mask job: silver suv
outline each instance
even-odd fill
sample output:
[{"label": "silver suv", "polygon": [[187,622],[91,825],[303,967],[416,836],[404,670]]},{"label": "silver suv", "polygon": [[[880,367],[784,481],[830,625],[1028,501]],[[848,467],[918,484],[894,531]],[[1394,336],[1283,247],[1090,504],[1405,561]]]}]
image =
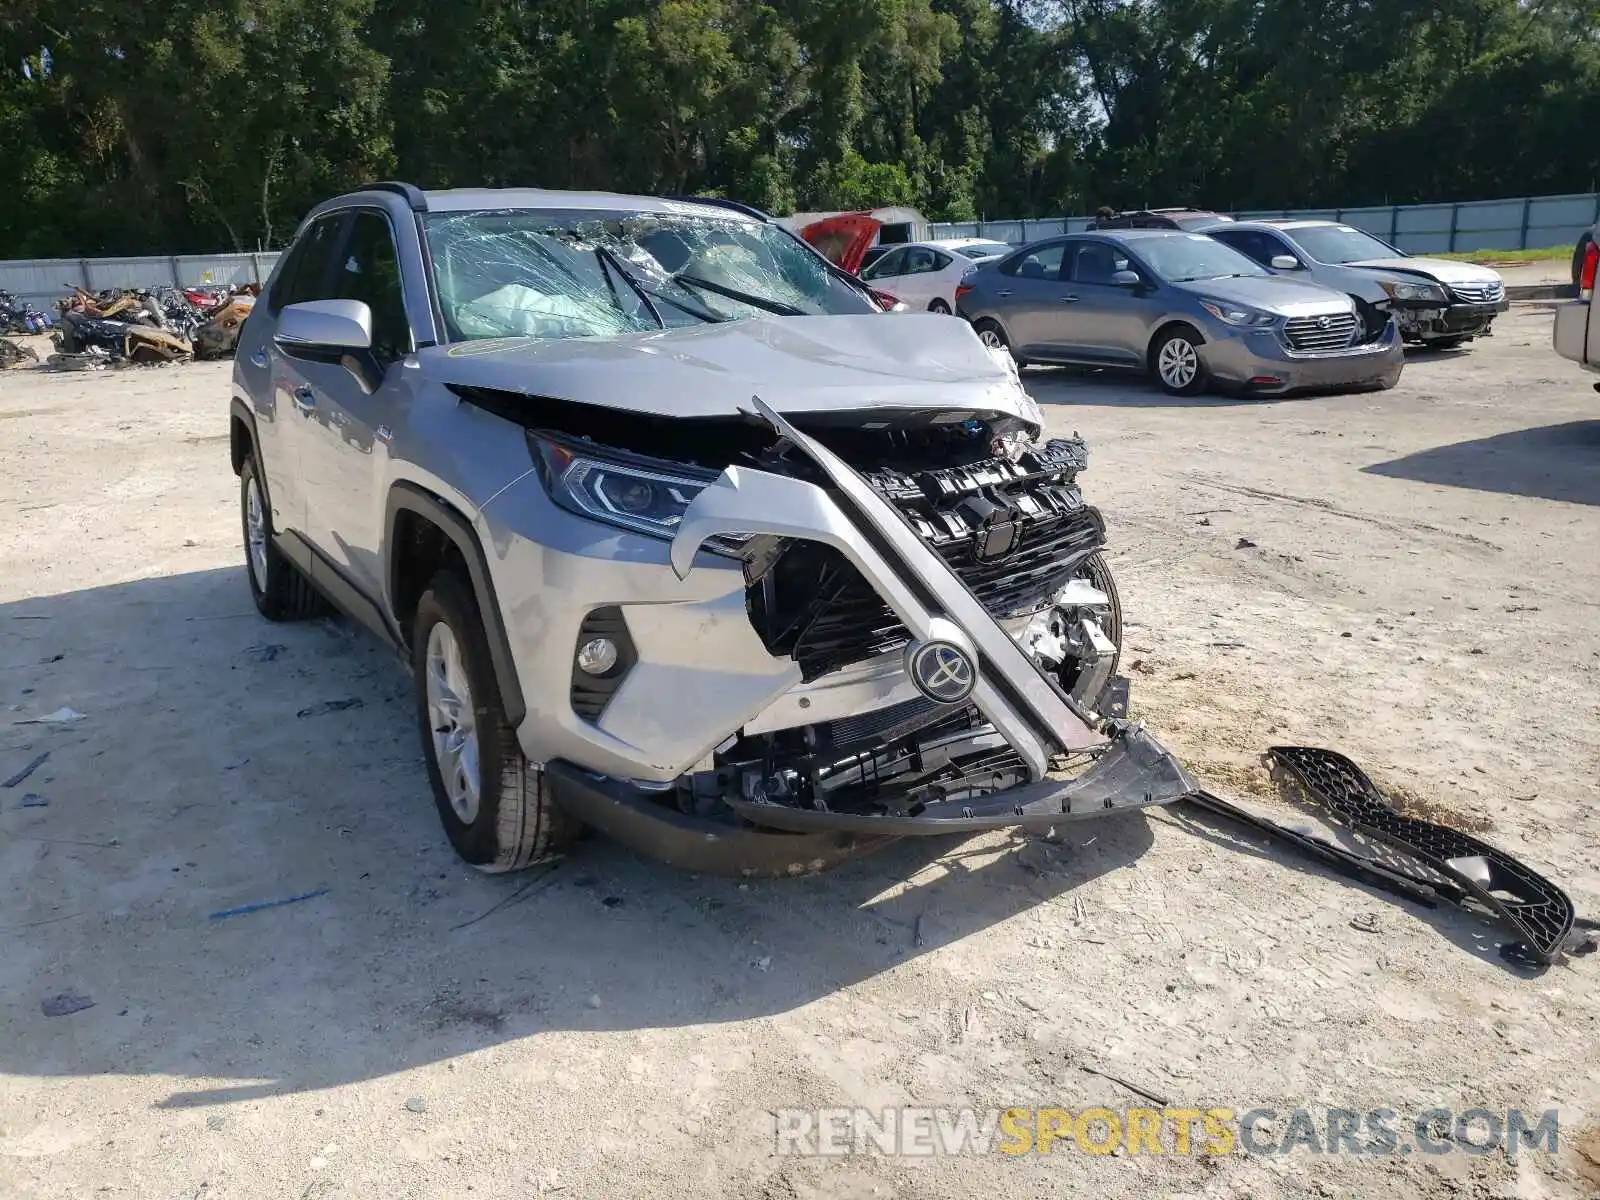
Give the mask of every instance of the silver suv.
[{"label": "silver suv", "polygon": [[1040,439],[1040,414],[1010,365],[952,316],[881,314],[864,287],[763,215],[731,206],[613,195],[523,191],[423,192],[388,182],[320,204],[306,219],[243,331],[233,384],[232,434],[251,595],[269,620],[306,618],[331,600],[409,660],[429,775],[444,828],[463,859],[490,871],[518,868],[556,852],[585,823],[687,868],[745,872],[807,872],[900,835],[1057,824],[1073,817],[1176,800],[1191,788],[1180,766],[1125,715],[1126,681],[1113,675],[1122,631],[1116,590],[1101,555],[1105,524],[1079,493],[1082,442]]}]

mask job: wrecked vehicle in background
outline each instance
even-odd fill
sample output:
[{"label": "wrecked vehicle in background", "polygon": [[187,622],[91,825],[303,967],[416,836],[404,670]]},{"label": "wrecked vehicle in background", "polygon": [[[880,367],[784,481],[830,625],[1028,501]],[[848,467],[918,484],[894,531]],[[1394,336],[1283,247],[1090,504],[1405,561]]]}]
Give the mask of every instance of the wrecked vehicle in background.
[{"label": "wrecked vehicle in background", "polygon": [[57,367],[114,365],[123,362],[143,363],[184,362],[192,358],[223,358],[232,354],[242,325],[254,305],[254,289],[209,286],[192,288],[110,289],[94,294],[74,286],[71,295],[59,302],[59,327],[53,338],[58,352],[53,361]]},{"label": "wrecked vehicle in background", "polygon": [[1118,595],[1104,557],[1105,523],[1079,490],[1087,452],[1079,439],[1048,439],[1011,362],[948,317],[915,313],[884,321],[864,285],[768,220],[714,205],[590,193],[420,190],[392,182],[326,202],[311,212],[244,328],[234,374],[231,432],[249,587],[259,612],[275,621],[310,617],[331,600],[411,661],[419,729],[438,813],[460,857],[485,870],[515,870],[559,852],[583,822],[686,868],[743,873],[805,873],[900,836],[1011,827],[1048,828],[1072,819],[1174,801],[1192,789],[1180,765],[1126,714],[1126,682],[1115,675],[1122,627]]},{"label": "wrecked vehicle in background", "polygon": [[30,303],[20,300],[14,293],[0,289],[0,334],[39,334],[48,332],[53,322],[49,316]]}]

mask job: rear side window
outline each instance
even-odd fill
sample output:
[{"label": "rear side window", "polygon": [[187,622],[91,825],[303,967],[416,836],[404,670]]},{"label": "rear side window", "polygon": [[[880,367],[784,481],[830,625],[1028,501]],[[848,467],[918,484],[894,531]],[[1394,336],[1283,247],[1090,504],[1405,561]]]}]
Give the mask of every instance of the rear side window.
[{"label": "rear side window", "polygon": [[359,211],[354,216],[338,268],[335,273],[331,298],[355,300],[367,303],[372,313],[373,353],[382,363],[404,357],[411,349],[410,331],[405,309],[397,253],[388,221],[376,211]]},{"label": "rear side window", "polygon": [[330,298],[327,288],[329,271],[346,214],[341,212],[329,214],[315,221],[294,244],[273,286],[268,308],[275,317],[285,305],[313,300]]}]

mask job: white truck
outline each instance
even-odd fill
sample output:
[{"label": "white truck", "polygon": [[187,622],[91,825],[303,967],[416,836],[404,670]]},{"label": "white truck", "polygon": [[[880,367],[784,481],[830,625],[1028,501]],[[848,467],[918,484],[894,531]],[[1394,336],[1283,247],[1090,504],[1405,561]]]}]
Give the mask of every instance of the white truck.
[{"label": "white truck", "polygon": [[[1553,332],[1553,345],[1558,354],[1600,374],[1600,321],[1595,320],[1593,303],[1597,269],[1600,265],[1600,226],[1598,224],[1588,240],[1579,273],[1577,299],[1557,307]],[[1594,386],[1600,392],[1600,382]]]}]

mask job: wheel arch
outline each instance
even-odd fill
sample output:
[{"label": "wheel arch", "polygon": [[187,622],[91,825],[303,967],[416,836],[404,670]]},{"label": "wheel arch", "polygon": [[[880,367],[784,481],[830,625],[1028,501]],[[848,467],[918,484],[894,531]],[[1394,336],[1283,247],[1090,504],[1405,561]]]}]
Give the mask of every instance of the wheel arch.
[{"label": "wheel arch", "polygon": [[241,475],[244,461],[259,445],[254,415],[241,397],[235,396],[231,399],[229,433],[231,466],[236,476]]},{"label": "wheel arch", "polygon": [[1145,347],[1145,363],[1147,368],[1153,369],[1156,348],[1168,333],[1181,328],[1186,329],[1194,334],[1194,343],[1197,347],[1206,344],[1207,340],[1203,332],[1193,320],[1180,316],[1170,316],[1157,323]]},{"label": "wheel arch", "polygon": [[391,486],[386,505],[383,554],[388,605],[405,644],[409,646],[416,606],[433,572],[450,562],[460,562],[476,601],[507,721],[515,729],[526,715],[526,706],[487,559],[475,530],[463,514],[440,497],[418,485],[401,480]]}]

